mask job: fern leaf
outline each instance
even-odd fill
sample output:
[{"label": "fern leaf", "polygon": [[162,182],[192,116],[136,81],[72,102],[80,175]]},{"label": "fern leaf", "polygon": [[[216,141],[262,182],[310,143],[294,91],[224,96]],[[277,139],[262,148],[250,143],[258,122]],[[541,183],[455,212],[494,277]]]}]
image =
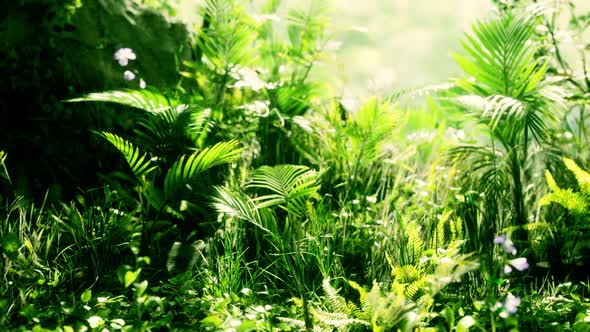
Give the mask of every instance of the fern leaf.
[{"label": "fern leaf", "polygon": [[351,325],[361,325],[370,326],[369,322],[362,320],[348,317],[346,314],[338,312],[326,312],[315,308],[312,312],[314,316],[319,322],[323,324],[340,329],[347,327]]},{"label": "fern leaf", "polygon": [[171,166],[166,175],[164,182],[164,192],[168,198],[181,187],[190,183],[195,176],[210,168],[221,164],[233,162],[239,158],[242,149],[237,149],[238,141],[230,141],[228,142],[221,142],[189,155],[183,155]]},{"label": "fern leaf", "polygon": [[150,158],[146,153],[142,154],[139,149],[130,142],[117,135],[107,132],[99,132],[98,134],[102,136],[117,148],[123,155],[126,159],[132,171],[138,179],[139,179],[155,170],[158,166],[152,165]]},{"label": "fern leaf", "polygon": [[582,193],[586,194],[586,195],[590,196],[590,174],[579,167],[573,160],[567,158],[563,158],[564,162],[566,166],[575,176]]},{"label": "fern leaf", "polygon": [[338,294],[339,290],[332,287],[330,283],[329,279],[325,278],[322,284],[323,289],[327,296],[330,307],[336,312],[346,315],[348,307],[346,301],[343,297]]},{"label": "fern leaf", "polygon": [[307,210],[305,204],[308,198],[317,192],[320,187],[318,183],[318,173],[304,166],[286,165],[279,165],[274,167],[264,166],[256,170],[251,179],[246,186],[247,189],[257,188],[270,191],[271,194],[260,196],[255,199],[259,208],[278,205],[292,213],[298,216],[304,215]]},{"label": "fern leaf", "polygon": [[587,193],[590,189],[590,174],[581,169],[573,160],[564,158],[564,162],[567,168],[573,172],[581,189],[581,192],[575,192],[571,189],[562,189],[557,184],[551,173],[547,169],[545,173],[548,185],[552,192],[547,194],[540,199],[539,205],[543,206],[552,203],[557,203],[577,215],[585,215],[590,214],[590,197]]}]

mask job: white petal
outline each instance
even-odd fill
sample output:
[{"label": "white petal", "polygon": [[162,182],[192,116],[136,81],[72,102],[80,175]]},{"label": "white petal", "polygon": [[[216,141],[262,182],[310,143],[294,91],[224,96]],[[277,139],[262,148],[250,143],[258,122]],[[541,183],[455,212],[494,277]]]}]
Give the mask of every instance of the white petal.
[{"label": "white petal", "polygon": [[130,81],[135,79],[135,74],[133,72],[129,71],[125,71],[124,74],[124,76],[125,80]]}]

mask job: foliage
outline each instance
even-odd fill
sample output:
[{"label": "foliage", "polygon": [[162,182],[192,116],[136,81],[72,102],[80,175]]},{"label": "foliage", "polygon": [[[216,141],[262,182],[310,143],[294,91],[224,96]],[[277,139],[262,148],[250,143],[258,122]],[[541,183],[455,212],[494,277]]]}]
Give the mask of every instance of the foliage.
[{"label": "foliage", "polygon": [[[83,190],[69,202],[47,198],[40,206],[22,196],[18,165],[29,151],[2,144],[0,155],[0,182],[7,195],[0,198],[0,325],[7,330],[60,331],[186,331],[467,331],[534,330],[587,331],[589,317],[587,267],[587,219],[590,208],[590,175],[578,165],[586,165],[588,74],[576,75],[561,51],[559,16],[565,7],[522,1],[497,1],[499,11],[475,23],[462,40],[463,53],[452,55],[466,76],[444,84],[365,98],[357,107],[333,91],[334,83],[314,72],[334,60],[332,38],[336,37],[325,1],[312,0],[300,8],[282,10],[280,1],[268,0],[257,11],[237,0],[206,0],[199,9],[201,19],[192,29],[191,46],[175,52],[178,80],[167,86],[151,83],[162,75],[137,65],[147,56],[123,44],[114,56],[128,88],[105,86],[92,93],[72,91],[63,107],[94,105],[111,111],[92,115],[98,121],[80,122],[78,130],[89,131],[98,142],[79,151],[81,159],[94,160],[104,170],[99,189]],[[140,11],[175,15],[179,2],[141,1],[119,3],[100,1],[135,26],[144,16],[134,17]],[[588,18],[571,12],[570,29],[583,41]],[[104,147],[106,140],[119,159],[88,155],[94,145]],[[79,20],[88,8],[74,1],[66,20]],[[427,94],[431,94],[420,107],[404,103]],[[12,130],[6,142],[17,140]]]}]

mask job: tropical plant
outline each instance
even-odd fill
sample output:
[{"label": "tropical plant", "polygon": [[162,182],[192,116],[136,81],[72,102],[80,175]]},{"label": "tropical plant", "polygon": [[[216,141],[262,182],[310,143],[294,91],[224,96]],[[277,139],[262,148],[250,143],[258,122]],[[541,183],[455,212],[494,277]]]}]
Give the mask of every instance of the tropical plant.
[{"label": "tropical plant", "polygon": [[[140,127],[135,130],[137,143],[127,140],[116,134],[105,132],[97,133],[116,147],[126,160],[135,178],[132,182],[140,195],[139,200],[147,212],[151,208],[155,213],[155,221],[145,221],[142,236],[141,249],[155,251],[158,256],[159,247],[151,242],[156,238],[165,237],[176,225],[187,231],[181,233],[182,240],[186,242],[200,225],[183,223],[188,213],[196,219],[199,213],[202,217],[207,215],[206,204],[197,204],[205,198],[214,182],[210,177],[205,177],[204,172],[213,167],[233,162],[239,158],[241,153],[237,141],[220,142],[210,146],[204,146],[209,126],[208,117],[210,111],[182,104],[155,91],[145,90],[126,90],[90,94],[69,101],[75,102],[84,101],[103,101],[116,103],[142,110],[146,118],[139,123]],[[173,220],[180,220],[172,223],[158,221],[162,214],[169,214]]]},{"label": "tropical plant", "polygon": [[538,205],[550,207],[553,203],[559,204],[568,211],[569,215],[560,216],[556,214],[557,218],[548,224],[550,232],[544,237],[549,241],[544,244],[548,249],[549,263],[559,269],[561,275],[568,273],[574,278],[577,274],[573,266],[586,263],[590,255],[590,249],[588,245],[588,221],[590,217],[590,174],[578,166],[576,162],[568,158],[562,158],[566,167],[574,176],[580,191],[575,191],[570,188],[560,188],[550,171],[546,170],[546,177],[548,185],[551,191],[541,198]]},{"label": "tropical plant", "polygon": [[[486,139],[479,144],[461,145],[449,152],[454,162],[466,161],[468,166],[477,178],[476,186],[481,186],[483,208],[486,212],[476,220],[464,215],[466,224],[481,225],[479,233],[488,235],[481,243],[491,243],[491,237],[504,227],[516,226],[517,240],[525,241],[524,228],[531,218],[526,207],[526,189],[531,179],[531,165],[543,155],[537,152],[547,144],[548,130],[557,120],[557,106],[563,106],[566,95],[564,91],[544,80],[548,66],[544,59],[535,57],[536,51],[534,36],[538,13],[520,13],[511,10],[499,17],[476,23],[473,27],[473,34],[468,34],[462,44],[469,57],[454,54],[454,59],[469,77],[455,81],[461,92],[455,100],[483,126],[482,133]],[[477,239],[476,234],[467,233],[471,240]],[[479,227],[468,225],[467,231]],[[510,195],[505,194],[510,188]]]},{"label": "tropical plant", "polygon": [[[349,331],[356,326],[367,326],[373,331],[389,331],[393,329],[403,331],[411,331],[420,326],[426,321],[433,318],[430,312],[435,301],[435,295],[442,291],[449,283],[460,281],[462,276],[478,268],[478,264],[471,259],[469,255],[461,255],[456,247],[446,250],[441,248],[438,252],[432,252],[424,257],[421,263],[403,268],[393,268],[394,279],[390,284],[374,282],[369,292],[355,282],[348,280],[348,285],[358,292],[360,304],[356,304],[344,298],[330,283],[329,279],[325,279],[322,286],[326,295],[327,311],[313,307],[312,314],[319,326],[327,330]],[[297,326],[297,320],[286,320],[293,324]]]},{"label": "tropical plant", "polygon": [[[260,267],[265,270],[274,265],[281,264],[282,266],[276,275],[286,283],[288,278],[293,278],[295,284],[290,286],[295,288],[302,299],[306,329],[312,329],[312,322],[309,314],[308,289],[304,282],[307,268],[306,260],[302,248],[303,240],[306,236],[304,224],[306,220],[307,204],[316,194],[319,189],[319,173],[304,166],[286,165],[281,165],[272,167],[264,166],[255,171],[245,189],[255,190],[260,194],[252,198],[238,192],[234,192],[222,187],[217,188],[217,194],[214,198],[214,205],[218,211],[247,222],[255,226],[256,232],[261,232],[262,241],[257,244],[256,251],[260,259],[271,259],[267,266]],[[270,246],[273,251],[264,250]],[[278,259],[272,256],[279,255]]]}]

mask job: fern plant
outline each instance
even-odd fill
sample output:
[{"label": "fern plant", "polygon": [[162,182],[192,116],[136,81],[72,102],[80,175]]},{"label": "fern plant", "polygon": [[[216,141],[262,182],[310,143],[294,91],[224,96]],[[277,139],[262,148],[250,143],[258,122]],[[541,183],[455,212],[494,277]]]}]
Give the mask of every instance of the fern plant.
[{"label": "fern plant", "polygon": [[326,181],[330,186],[339,187],[343,185],[342,199],[358,196],[364,197],[375,193],[382,184],[388,168],[383,160],[391,155],[392,151],[388,150],[394,137],[395,130],[402,121],[402,116],[390,102],[380,101],[376,96],[367,99],[357,111],[353,112],[345,109],[340,103],[334,102],[323,110],[298,118],[297,124],[300,131],[300,137],[305,143],[298,147],[311,163],[327,169]]},{"label": "fern plant", "polygon": [[588,216],[590,213],[590,173],[586,172],[576,164],[576,162],[568,158],[564,158],[563,160],[567,169],[573,173],[577,181],[580,191],[576,192],[571,189],[563,189],[558,186],[551,173],[547,169],[546,174],[545,172],[548,185],[552,192],[542,197],[539,203],[542,206],[548,205],[552,203],[556,203],[562,206],[574,214],[580,216]]},{"label": "fern plant", "polygon": [[[435,296],[451,283],[459,281],[465,274],[478,268],[478,264],[471,259],[471,255],[462,255],[456,247],[447,250],[443,249],[425,256],[425,260],[417,266],[408,266],[401,268],[394,268],[395,277],[391,283],[381,283],[373,282],[372,288],[368,291],[353,281],[348,281],[348,285],[359,293],[359,304],[348,300],[339,293],[330,283],[329,279],[325,279],[322,286],[326,295],[327,309],[312,308],[311,312],[320,330],[354,331],[358,327],[363,327],[378,332],[395,330],[400,331],[412,331],[424,325],[424,322],[435,316],[430,312],[435,302]],[[289,320],[292,324],[297,325],[297,321]]]},{"label": "fern plant", "polygon": [[570,215],[560,215],[556,213],[552,216],[553,220],[548,220],[549,235],[544,243],[546,247],[544,254],[548,255],[549,263],[561,274],[571,274],[574,278],[580,265],[587,263],[590,258],[590,248],[588,244],[590,239],[587,234],[589,230],[588,223],[590,219],[590,174],[579,167],[575,161],[567,158],[563,158],[564,165],[575,177],[579,191],[575,191],[571,188],[561,188],[556,182],[550,171],[546,170],[546,177],[550,192],[543,196],[539,202],[540,206],[549,207],[553,202],[568,210]]}]

